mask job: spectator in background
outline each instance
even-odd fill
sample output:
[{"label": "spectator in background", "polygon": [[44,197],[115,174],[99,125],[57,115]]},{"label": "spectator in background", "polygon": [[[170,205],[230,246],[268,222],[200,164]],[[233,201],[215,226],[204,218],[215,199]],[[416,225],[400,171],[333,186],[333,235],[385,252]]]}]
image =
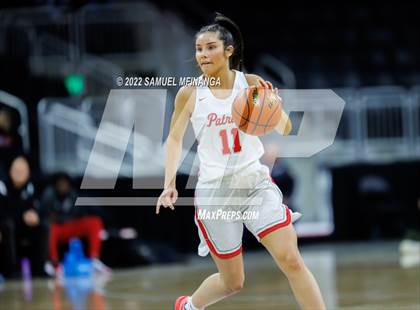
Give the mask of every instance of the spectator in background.
[{"label": "spectator in background", "polygon": [[[5,163],[9,162],[13,158],[13,154],[17,154],[22,152],[22,142],[20,137],[17,131],[17,123],[13,116],[12,111],[8,108],[0,105],[0,162]],[[0,178],[7,176],[7,167],[2,166],[4,167],[0,167]]]},{"label": "spectator in background", "polygon": [[19,266],[19,262],[22,257],[27,257],[31,260],[32,272],[36,275],[43,275],[43,266],[46,256],[46,246],[47,230],[41,224],[35,196],[35,188],[30,179],[30,169],[28,161],[24,156],[18,156],[11,162],[8,179],[4,182],[0,180],[0,232],[1,236],[0,247],[1,266],[6,276],[13,276],[18,274]]},{"label": "spectator in background", "polygon": [[45,271],[50,275],[57,275],[60,269],[59,248],[59,243],[66,243],[73,238],[86,238],[89,246],[88,256],[93,259],[93,266],[95,270],[104,273],[111,273],[111,270],[99,260],[101,245],[100,234],[103,228],[103,222],[99,216],[89,214],[89,209],[85,207],[79,207],[75,206],[77,194],[72,185],[71,178],[65,173],[57,173],[54,179],[52,186],[47,187],[43,194],[41,201],[41,207],[42,213],[50,228],[49,241],[49,251],[50,261],[45,266]]}]

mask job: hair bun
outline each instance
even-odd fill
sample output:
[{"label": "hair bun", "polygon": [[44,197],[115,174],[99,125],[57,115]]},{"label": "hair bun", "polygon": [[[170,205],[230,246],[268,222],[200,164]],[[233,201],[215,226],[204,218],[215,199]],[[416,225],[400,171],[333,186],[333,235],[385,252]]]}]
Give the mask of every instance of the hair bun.
[{"label": "hair bun", "polygon": [[215,16],[214,21],[215,23],[225,27],[228,26],[228,29],[232,24],[232,22],[227,17],[222,14],[218,12],[215,12]]}]

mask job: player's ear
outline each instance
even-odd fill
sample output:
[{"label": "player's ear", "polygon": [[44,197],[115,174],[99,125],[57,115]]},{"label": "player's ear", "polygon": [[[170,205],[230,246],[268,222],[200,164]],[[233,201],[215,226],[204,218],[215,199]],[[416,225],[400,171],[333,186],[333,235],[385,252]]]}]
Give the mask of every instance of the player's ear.
[{"label": "player's ear", "polygon": [[226,57],[228,57],[232,56],[234,51],[234,47],[231,45],[227,46],[225,49],[225,53]]}]

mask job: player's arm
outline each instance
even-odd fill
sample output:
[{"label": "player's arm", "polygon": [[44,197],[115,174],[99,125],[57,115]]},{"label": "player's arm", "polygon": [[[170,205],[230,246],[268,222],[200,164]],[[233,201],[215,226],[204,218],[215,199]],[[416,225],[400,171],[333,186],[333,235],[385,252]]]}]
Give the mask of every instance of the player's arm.
[{"label": "player's arm", "polygon": [[166,149],[165,172],[164,190],[158,200],[156,207],[156,213],[159,213],[160,205],[174,209],[173,204],[177,200],[176,181],[176,175],[182,152],[182,145],[183,139],[188,123],[190,116],[190,109],[189,107],[193,99],[193,92],[194,88],[186,86],[179,90],[176,96],[174,109],[171,120],[169,134],[167,140]]},{"label": "player's arm", "polygon": [[[288,116],[283,109],[282,109],[280,121],[279,122],[275,128],[277,132],[278,132],[282,135],[289,135],[292,130],[292,124],[289,117]],[[248,84],[249,85],[255,85],[260,86],[274,90],[278,96],[278,89],[273,87],[272,83],[268,81],[263,80],[260,76],[253,74],[245,74]],[[281,103],[281,98],[279,95],[280,101]]]},{"label": "player's arm", "polygon": [[283,109],[282,109],[280,121],[279,122],[275,128],[275,130],[281,134],[282,135],[289,135],[292,130],[292,124],[290,119]]},{"label": "player's arm", "polygon": [[182,152],[182,142],[188,123],[190,116],[190,111],[189,106],[191,98],[193,94],[193,88],[185,86],[181,88],[178,92],[175,99],[175,105],[171,120],[170,129],[167,141],[166,163],[165,165],[166,169],[165,176],[165,188],[171,187],[175,187],[176,183],[175,181],[176,177],[176,173]]}]

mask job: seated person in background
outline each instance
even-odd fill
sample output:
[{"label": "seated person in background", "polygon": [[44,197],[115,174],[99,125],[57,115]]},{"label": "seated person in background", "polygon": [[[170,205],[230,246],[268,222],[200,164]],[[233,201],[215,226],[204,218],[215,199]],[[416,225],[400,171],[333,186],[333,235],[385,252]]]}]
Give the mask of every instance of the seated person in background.
[{"label": "seated person in background", "polygon": [[73,238],[86,238],[89,246],[88,255],[93,261],[93,266],[96,271],[109,273],[112,271],[99,260],[101,245],[100,235],[103,228],[103,223],[100,217],[95,215],[89,215],[88,208],[75,206],[77,196],[76,192],[72,186],[70,177],[65,173],[57,173],[54,178],[53,185],[46,188],[41,199],[41,210],[50,227],[49,242],[49,254],[51,262],[45,264],[45,271],[51,275],[57,274],[59,270],[59,252],[58,248],[60,243],[66,243]]},{"label": "seated person in background", "polygon": [[46,257],[46,249],[47,229],[41,225],[40,220],[39,213],[36,206],[35,193],[35,188],[33,184],[30,180],[30,169],[28,161],[24,156],[18,156],[12,160],[9,171],[9,178],[5,181],[0,181],[0,232],[1,236],[0,247],[0,267],[4,269],[3,272],[6,276],[18,276],[19,262],[22,257],[27,257],[31,260],[32,273],[36,275],[43,275],[43,267]]},{"label": "seated person in background", "polygon": [[[21,138],[18,133],[18,122],[13,115],[12,109],[4,106],[0,102],[0,163],[6,163],[10,161],[16,153],[22,153],[22,142]],[[7,178],[7,167],[0,164],[0,178]]]}]

